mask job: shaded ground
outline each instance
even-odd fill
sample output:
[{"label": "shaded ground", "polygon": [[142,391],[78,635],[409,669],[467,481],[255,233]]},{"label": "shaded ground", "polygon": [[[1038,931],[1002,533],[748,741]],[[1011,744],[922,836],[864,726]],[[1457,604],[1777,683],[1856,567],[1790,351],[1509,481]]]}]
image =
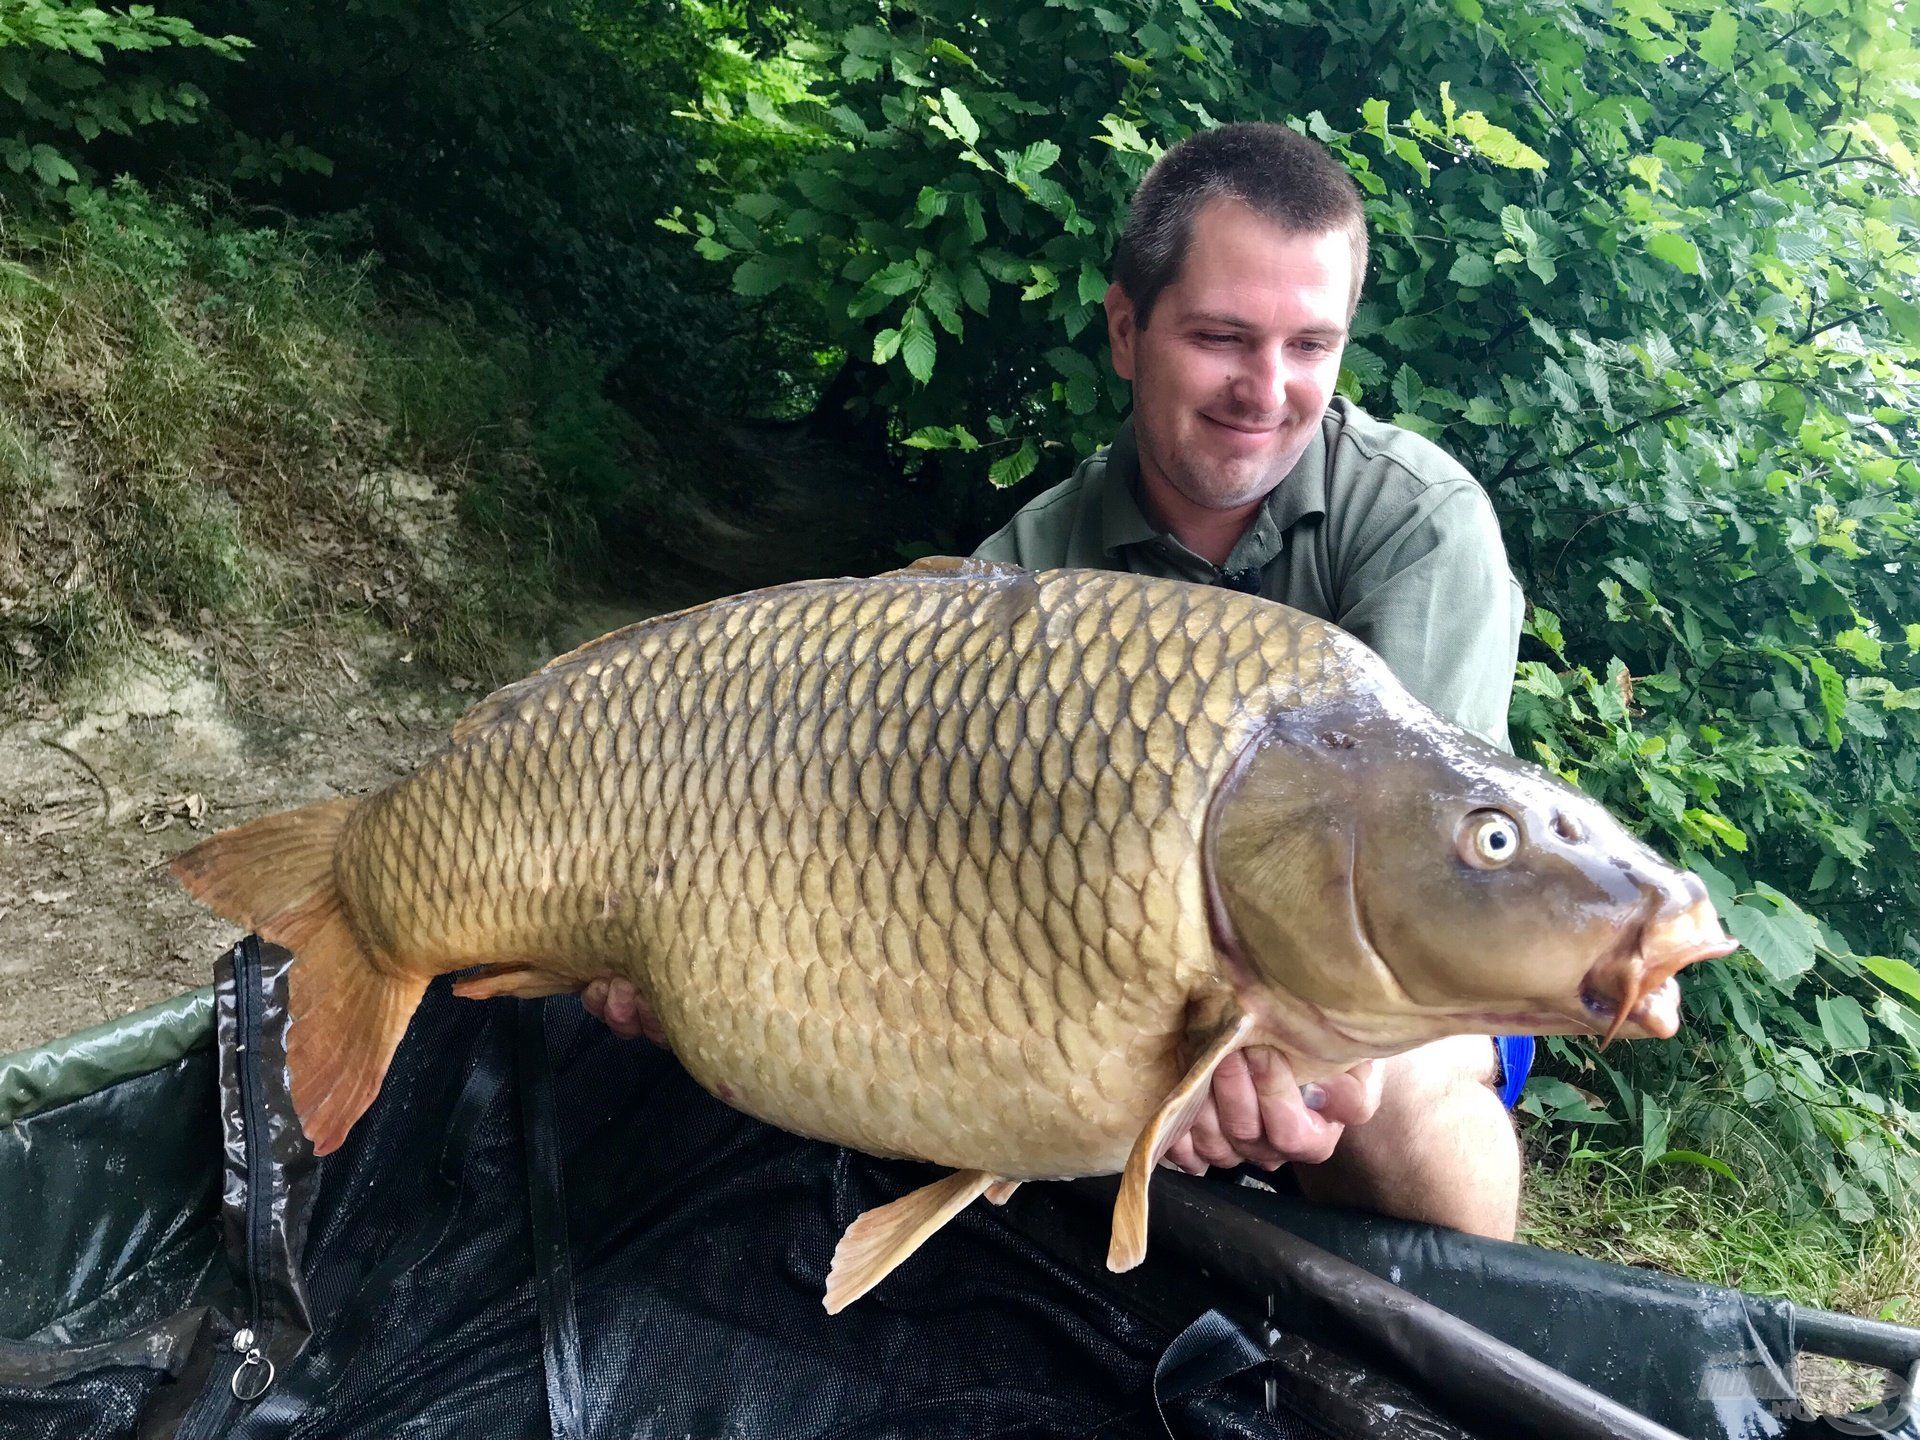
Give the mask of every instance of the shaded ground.
[{"label": "shaded ground", "polygon": [[[316,624],[297,633],[239,626],[148,636],[150,650],[65,701],[34,704],[15,694],[0,713],[0,1054],[42,1043],[209,982],[213,960],[239,933],[191,903],[165,873],[165,863],[206,833],[274,811],[378,787],[409,771],[434,750],[482,687],[467,678],[420,674],[403,640],[363,619]],[[793,429],[743,437],[707,434],[699,442],[729,482],[701,496],[667,496],[657,515],[636,524],[632,560],[620,562],[623,595],[581,604],[553,634],[527,639],[525,668],[621,624],[739,590],[807,575],[870,572],[898,561],[880,541],[878,485]]]}]

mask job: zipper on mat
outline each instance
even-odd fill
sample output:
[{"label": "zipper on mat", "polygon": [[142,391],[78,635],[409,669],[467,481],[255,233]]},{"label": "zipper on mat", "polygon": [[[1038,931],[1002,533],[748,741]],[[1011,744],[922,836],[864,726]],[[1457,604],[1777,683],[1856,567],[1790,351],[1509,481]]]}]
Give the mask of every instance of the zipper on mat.
[{"label": "zipper on mat", "polygon": [[267,1351],[269,1336],[263,1300],[268,1291],[269,1239],[272,1186],[266,1110],[257,1072],[263,1017],[262,970],[258,938],[249,934],[234,950],[234,983],[237,1040],[236,1077],[240,1095],[247,1180],[244,1223],[246,1312],[252,1323],[242,1323],[228,1342],[227,1351],[217,1359],[207,1388],[181,1422],[174,1440],[216,1440],[225,1434],[237,1408],[259,1401],[275,1382],[275,1370]]}]

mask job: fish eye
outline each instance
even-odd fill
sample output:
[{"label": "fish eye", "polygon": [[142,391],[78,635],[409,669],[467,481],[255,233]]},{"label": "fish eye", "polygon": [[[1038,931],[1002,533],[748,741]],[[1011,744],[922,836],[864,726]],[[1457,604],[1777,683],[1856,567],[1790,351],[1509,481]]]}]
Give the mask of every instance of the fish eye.
[{"label": "fish eye", "polygon": [[1458,849],[1462,859],[1474,868],[1487,869],[1499,868],[1509,863],[1520,851],[1520,829],[1512,818],[1500,811],[1484,810],[1470,815],[1461,833]]}]

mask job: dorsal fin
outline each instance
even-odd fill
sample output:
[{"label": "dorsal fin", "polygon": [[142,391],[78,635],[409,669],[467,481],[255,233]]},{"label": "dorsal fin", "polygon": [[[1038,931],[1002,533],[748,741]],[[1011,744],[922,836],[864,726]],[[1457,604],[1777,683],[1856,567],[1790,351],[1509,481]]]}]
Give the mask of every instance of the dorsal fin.
[{"label": "dorsal fin", "polygon": [[944,577],[1011,578],[1031,574],[1022,567],[1006,562],[981,558],[931,555],[919,558],[905,567],[884,572],[873,577],[877,579],[901,577]]}]

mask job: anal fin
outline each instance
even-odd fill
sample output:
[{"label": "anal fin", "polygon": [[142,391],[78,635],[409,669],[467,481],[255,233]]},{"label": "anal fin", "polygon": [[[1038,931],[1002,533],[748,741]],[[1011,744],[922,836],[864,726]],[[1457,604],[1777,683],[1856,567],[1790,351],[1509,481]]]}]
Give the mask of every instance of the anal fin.
[{"label": "anal fin", "polygon": [[1183,1078],[1157,1109],[1136,1140],[1124,1170],[1114,1212],[1107,1265],[1109,1271],[1124,1272],[1137,1266],[1145,1257],[1147,1245],[1148,1186],[1154,1169],[1180,1134],[1189,1126],[1208,1094],[1214,1072],[1227,1056],[1244,1046],[1254,1027],[1253,1017],[1240,1012],[1229,1019],[1202,1050]]},{"label": "anal fin", "polygon": [[961,1170],[857,1217],[838,1241],[829,1271],[823,1304],[829,1314],[836,1314],[876,1286],[923,1243],[977,1197],[998,1185],[1012,1185],[980,1170]]},{"label": "anal fin", "polygon": [[461,998],[478,1000],[506,996],[532,999],[579,992],[587,983],[579,977],[564,975],[531,962],[513,961],[482,965],[452,986],[453,993]]}]

